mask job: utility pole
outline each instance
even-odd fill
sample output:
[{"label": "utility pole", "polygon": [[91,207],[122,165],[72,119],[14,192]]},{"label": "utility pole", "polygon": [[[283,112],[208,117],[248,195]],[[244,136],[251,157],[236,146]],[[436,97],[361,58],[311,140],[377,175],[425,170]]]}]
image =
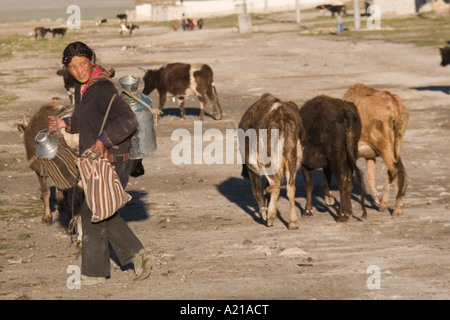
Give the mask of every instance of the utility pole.
[{"label": "utility pole", "polygon": [[359,0],[354,0],[353,3],[354,3],[353,8],[354,6],[354,22],[355,30],[360,30],[360,13]]},{"label": "utility pole", "polygon": [[296,20],[297,24],[300,24],[301,22],[301,16],[300,7],[299,0],[295,0],[296,8]]},{"label": "utility pole", "polygon": [[251,15],[247,13],[247,9],[246,0],[243,0],[243,14],[240,14],[238,17],[239,29],[240,33],[251,33],[252,31]]}]

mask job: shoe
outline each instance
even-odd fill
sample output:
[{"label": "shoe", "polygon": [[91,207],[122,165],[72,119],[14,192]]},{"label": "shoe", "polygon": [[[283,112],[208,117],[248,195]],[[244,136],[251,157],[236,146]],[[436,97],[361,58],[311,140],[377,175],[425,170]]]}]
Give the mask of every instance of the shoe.
[{"label": "shoe", "polygon": [[101,284],[106,282],[106,277],[91,277],[89,276],[81,275],[81,285],[83,286],[87,286]]},{"label": "shoe", "polygon": [[141,249],[132,259],[132,262],[134,266],[135,274],[135,279],[133,280],[143,280],[149,277],[151,273],[152,269],[151,260],[149,253],[147,253],[145,249]]}]

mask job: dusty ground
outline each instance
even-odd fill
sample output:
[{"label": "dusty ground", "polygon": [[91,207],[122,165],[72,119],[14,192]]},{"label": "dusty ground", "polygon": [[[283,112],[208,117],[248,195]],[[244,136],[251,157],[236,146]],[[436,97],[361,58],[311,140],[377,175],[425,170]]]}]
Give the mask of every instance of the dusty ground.
[{"label": "dusty ground", "polygon": [[[42,225],[38,182],[33,172],[26,168],[25,151],[15,124],[22,121],[22,113],[29,117],[54,96],[68,103],[61,77],[56,76],[61,54],[43,50],[37,54],[23,49],[0,61],[2,95],[17,95],[18,99],[2,103],[0,111],[0,231],[0,299],[303,299],[446,299],[450,298],[449,267],[450,258],[449,165],[449,69],[441,68],[438,48],[422,48],[378,42],[329,41],[281,30],[287,26],[272,25],[258,30],[279,31],[274,33],[240,34],[233,28],[184,32],[161,28],[143,27],[130,38],[119,38],[117,28],[89,26],[66,36],[68,42],[77,39],[85,41],[95,49],[102,65],[116,67],[117,78],[128,74],[143,75],[137,67],[149,67],[175,61],[208,63],[212,66],[224,116],[221,122],[206,116],[202,129],[217,128],[225,135],[225,129],[234,129],[244,111],[264,92],[270,92],[284,100],[293,100],[299,105],[319,94],[341,97],[349,85],[359,82],[399,94],[411,113],[403,150],[403,161],[407,170],[409,186],[405,200],[405,216],[394,217],[388,212],[380,212],[369,202],[368,219],[363,222],[353,219],[343,225],[333,219],[336,208],[324,207],[319,186],[320,173],[316,175],[315,216],[299,218],[299,231],[287,230],[288,204],[284,191],[278,203],[279,217],[272,228],[267,228],[256,213],[250,184],[240,178],[240,166],[236,164],[207,164],[173,165],[170,152],[178,142],[170,139],[176,128],[187,128],[192,134],[198,111],[198,101],[188,100],[187,120],[181,120],[175,103],[169,101],[157,130],[158,151],[144,160],[146,175],[131,179],[127,189],[134,199],[120,212],[154,257],[154,271],[147,281],[133,283],[133,269],[112,263],[111,277],[104,285],[76,290],[67,287],[69,265],[80,266],[80,258],[74,255],[75,247],[65,229],[66,216],[55,211],[53,225]],[[303,210],[305,196],[301,174],[297,178],[297,203],[299,216]],[[28,34],[35,25],[23,24],[14,26],[22,36]],[[385,171],[379,161],[377,183],[382,189]],[[374,278],[379,274],[380,288],[374,288]],[[354,201],[354,213],[360,214],[358,203]],[[211,143],[204,141],[202,150]],[[157,103],[157,95],[150,95]],[[357,163],[365,169],[364,162]]]}]

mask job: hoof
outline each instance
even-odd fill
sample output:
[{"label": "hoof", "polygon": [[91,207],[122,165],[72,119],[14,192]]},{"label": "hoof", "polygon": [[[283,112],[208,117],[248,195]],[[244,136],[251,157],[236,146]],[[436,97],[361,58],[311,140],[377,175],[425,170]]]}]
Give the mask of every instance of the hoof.
[{"label": "hoof", "polygon": [[304,216],[313,216],[313,210],[312,209],[310,210],[305,210]]},{"label": "hoof", "polygon": [[396,208],[393,213],[393,215],[398,216],[402,216],[403,214],[403,209],[401,208]]},{"label": "hoof", "polygon": [[297,222],[293,223],[291,223],[293,222],[289,223],[288,229],[291,230],[297,230],[299,227]]},{"label": "hoof", "polygon": [[43,216],[41,222],[45,224],[50,224],[48,225],[52,224],[52,216]]},{"label": "hoof", "polygon": [[379,211],[383,212],[387,210],[388,208],[388,203],[386,202],[382,202],[379,206]]},{"label": "hoof", "polygon": [[325,196],[325,204],[328,206],[333,206],[335,203],[335,198],[331,196],[331,197],[329,196]]},{"label": "hoof", "polygon": [[337,217],[337,222],[347,222],[348,220],[348,216],[346,215],[339,215],[338,219]]}]

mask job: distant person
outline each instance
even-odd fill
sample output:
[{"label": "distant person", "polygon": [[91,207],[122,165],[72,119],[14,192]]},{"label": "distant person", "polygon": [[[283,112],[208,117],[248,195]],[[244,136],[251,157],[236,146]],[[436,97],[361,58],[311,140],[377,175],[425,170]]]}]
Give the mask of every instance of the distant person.
[{"label": "distant person", "polygon": [[182,15],[181,24],[184,31],[187,30],[188,25],[184,12]]},{"label": "distant person", "polygon": [[202,20],[201,18],[197,20],[197,25],[199,29],[202,29],[203,25],[203,18]]},{"label": "distant person", "polygon": [[192,19],[188,19],[188,28],[189,30],[193,30],[195,28],[195,24]]}]

